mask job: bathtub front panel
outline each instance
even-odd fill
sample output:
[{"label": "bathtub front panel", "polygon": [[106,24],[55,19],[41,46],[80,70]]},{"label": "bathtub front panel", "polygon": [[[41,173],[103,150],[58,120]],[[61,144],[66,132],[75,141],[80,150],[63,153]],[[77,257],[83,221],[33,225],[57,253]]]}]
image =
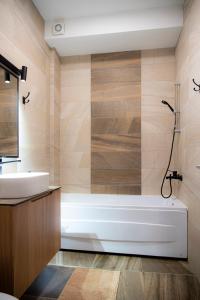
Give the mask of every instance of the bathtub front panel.
[{"label": "bathtub front panel", "polygon": [[[62,222],[62,248],[66,249],[107,252],[144,255],[183,258],[187,258],[187,208],[178,201],[178,204],[171,205],[174,200],[169,201],[169,204],[162,207],[152,207],[149,201],[149,208],[146,204],[142,206],[143,197],[141,195],[141,206],[134,207],[134,198],[132,207],[128,201],[129,206],[122,206],[123,196],[111,206],[98,203],[98,205],[93,203],[90,195],[88,198],[85,196],[85,201],[76,202],[64,200],[62,202],[62,212],[61,216]],[[157,198],[154,202],[158,202],[162,201]],[[124,200],[126,205],[126,195]]]}]

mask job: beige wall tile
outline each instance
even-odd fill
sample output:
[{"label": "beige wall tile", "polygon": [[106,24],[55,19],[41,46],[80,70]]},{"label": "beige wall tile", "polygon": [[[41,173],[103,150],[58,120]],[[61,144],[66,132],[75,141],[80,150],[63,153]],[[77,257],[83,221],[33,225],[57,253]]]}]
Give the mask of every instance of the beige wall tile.
[{"label": "beige wall tile", "polygon": [[143,81],[142,84],[142,96],[156,96],[161,97],[161,100],[166,97],[174,98],[175,89],[174,84],[175,84],[174,81]]},{"label": "beige wall tile", "polygon": [[88,56],[79,56],[62,58],[61,71],[61,113],[60,117],[61,135],[60,146],[61,154],[60,158],[61,170],[61,181],[63,192],[86,193],[90,192],[90,175],[91,161],[90,157],[91,147],[91,58]]},{"label": "beige wall tile", "polygon": [[[25,1],[21,0],[0,1],[0,50],[1,54],[18,66],[28,65],[28,74],[26,83],[20,83],[20,93],[19,97],[20,115],[20,157],[22,162],[17,164],[17,171],[23,171],[34,170],[49,171],[50,169],[50,110],[50,58],[51,52],[43,38],[44,30],[44,22],[31,0]],[[21,101],[22,95],[26,95],[29,90],[31,94],[31,102],[24,107]],[[4,170],[9,169],[5,166]]]},{"label": "beige wall tile", "polygon": [[60,108],[61,96],[60,92],[61,84],[61,68],[60,59],[58,55],[54,49],[51,51],[50,72],[51,77],[50,88],[50,183],[56,185],[60,185]]},{"label": "beige wall tile", "polygon": [[62,192],[65,193],[84,193],[89,194],[91,191],[91,186],[89,185],[85,185],[73,184],[75,185],[67,184],[62,184]]},{"label": "beige wall tile", "polygon": [[90,90],[87,85],[69,86],[63,86],[61,85],[62,102],[63,101],[69,101],[73,102],[77,101],[78,102],[82,101],[86,102],[85,101],[90,103],[91,100],[90,99],[91,93],[90,95]]},{"label": "beige wall tile", "polygon": [[[172,138],[172,134],[174,125],[174,120],[173,116],[167,108],[167,107],[160,103],[164,99],[174,106],[175,86],[175,60],[174,49],[157,49],[153,50],[148,50],[142,51],[142,68],[141,72],[142,76],[142,151],[142,194],[160,194],[160,188],[166,167],[168,163]],[[175,168],[174,160],[175,156],[174,155],[171,167]],[[168,186],[166,185],[164,192],[168,192]]]},{"label": "beige wall tile", "polygon": [[170,81],[174,80],[175,82],[175,66],[174,62],[170,62],[168,63],[146,64],[143,65],[142,80],[145,81]]},{"label": "beige wall tile", "polygon": [[192,1],[186,1],[184,15],[184,27],[182,31],[176,51],[176,60],[177,66],[176,70],[177,76],[176,81],[181,83],[181,128],[182,130],[179,141],[179,161],[181,172],[183,173],[184,179],[180,185],[178,197],[188,205],[188,213],[189,217],[188,222],[189,227],[188,232],[189,242],[188,240],[189,260],[186,265],[190,270],[200,276],[200,262],[199,258],[200,238],[200,170],[196,169],[196,165],[200,164],[200,120],[199,116],[200,108],[200,104],[199,93],[195,93],[193,90],[192,78],[196,78],[197,81],[200,82],[199,72],[200,68],[200,40],[199,38],[200,0],[194,0]]},{"label": "beige wall tile", "polygon": [[62,166],[65,168],[90,168],[91,166],[91,152],[67,152],[66,150],[65,154],[63,151],[61,156]]},{"label": "beige wall tile", "polygon": [[85,186],[85,185],[89,186],[90,184],[90,168],[66,168],[63,166],[61,166],[61,185],[81,185]]}]

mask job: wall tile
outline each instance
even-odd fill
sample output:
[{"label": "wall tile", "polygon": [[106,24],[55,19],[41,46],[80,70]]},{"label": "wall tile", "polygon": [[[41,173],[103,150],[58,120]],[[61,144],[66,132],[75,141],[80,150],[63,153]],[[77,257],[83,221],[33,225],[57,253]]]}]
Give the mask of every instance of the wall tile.
[{"label": "wall tile", "polygon": [[[168,163],[172,138],[174,123],[174,118],[169,109],[160,102],[164,99],[174,106],[175,86],[175,60],[174,49],[156,49],[154,50],[146,50],[142,51],[141,59],[142,71],[142,132],[142,194],[156,195],[160,194],[160,188],[166,167]],[[176,168],[175,163],[175,152],[173,158],[171,165],[171,168]],[[163,192],[168,192],[167,183]]]},{"label": "wall tile", "polygon": [[[31,0],[25,1],[21,0],[0,1],[0,53],[19,67],[25,64],[28,68],[28,73],[27,80],[25,84],[20,83],[20,90],[19,99],[29,91],[31,94],[31,102],[26,107],[19,101],[20,117],[20,157],[22,162],[17,164],[17,171],[26,171],[30,170],[37,171],[50,171],[50,92],[50,60],[51,52],[45,41],[43,36],[44,30],[44,21],[36,9]],[[6,166],[3,171],[9,170]]]},{"label": "wall tile", "polygon": [[179,162],[181,171],[183,174],[184,181],[180,184],[178,196],[188,207],[188,227],[188,241],[189,261],[184,265],[199,276],[200,272],[199,250],[200,244],[200,221],[199,217],[200,211],[200,170],[196,169],[196,165],[200,164],[200,134],[200,121],[199,114],[200,108],[199,93],[195,93],[193,90],[192,78],[195,78],[199,83],[200,79],[199,75],[200,63],[200,43],[199,34],[200,2],[197,0],[187,1],[186,0],[184,14],[184,27],[181,33],[178,45],[176,51],[176,60],[177,66],[176,70],[177,76],[176,81],[181,83],[181,127],[182,131],[179,140]]},{"label": "wall tile", "polygon": [[83,56],[66,57],[61,59],[61,107],[60,124],[61,128],[60,141],[60,151],[61,179],[62,189],[64,192],[85,193],[90,193],[90,175],[91,163],[90,159],[91,145],[91,59],[89,55]]}]

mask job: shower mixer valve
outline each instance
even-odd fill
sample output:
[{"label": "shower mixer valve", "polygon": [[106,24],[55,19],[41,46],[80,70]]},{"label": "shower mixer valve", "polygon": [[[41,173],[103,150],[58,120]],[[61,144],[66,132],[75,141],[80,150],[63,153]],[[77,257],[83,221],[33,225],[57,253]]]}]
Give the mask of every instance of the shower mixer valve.
[{"label": "shower mixer valve", "polygon": [[183,176],[179,174],[178,173],[177,171],[173,171],[172,174],[171,174],[168,176],[166,176],[166,179],[173,180],[178,180],[182,181],[183,180]]}]

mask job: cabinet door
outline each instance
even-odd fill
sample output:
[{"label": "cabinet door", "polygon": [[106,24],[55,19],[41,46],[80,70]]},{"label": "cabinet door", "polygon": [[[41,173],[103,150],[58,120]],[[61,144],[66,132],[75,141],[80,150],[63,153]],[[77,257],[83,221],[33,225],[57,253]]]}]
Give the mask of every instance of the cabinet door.
[{"label": "cabinet door", "polygon": [[[13,286],[13,292],[9,290],[15,296],[20,297],[30,285],[38,275],[60,248],[60,191],[58,190],[48,194],[42,198],[37,198],[16,206],[12,210],[10,224],[12,224],[11,233],[9,237],[12,245],[12,255],[9,255],[11,267],[13,271],[12,277],[14,281],[10,284]],[[13,241],[11,240],[13,235]]]},{"label": "cabinet door", "polygon": [[12,248],[12,208],[10,207],[4,206],[0,206],[0,291],[3,292],[8,293],[12,293],[13,291],[13,284],[12,280],[13,276],[12,255],[13,257]]},{"label": "cabinet door", "polygon": [[13,254],[13,268],[14,290],[14,295],[18,297],[21,296],[28,286],[30,285],[31,281],[29,274],[30,257],[29,248],[29,209],[30,203],[26,202],[13,207],[13,219],[12,223],[13,227],[13,244],[12,248]]},{"label": "cabinet door", "polygon": [[29,240],[30,262],[30,276],[32,280],[32,282],[41,271],[47,263],[47,261],[45,255],[45,246],[46,242],[45,227],[46,229],[45,220],[45,209],[46,199],[48,196],[42,198],[30,201],[30,213],[29,211],[30,219],[30,226],[29,233],[30,231]]},{"label": "cabinet door", "polygon": [[61,238],[61,229],[60,208],[60,190],[56,190],[47,197],[46,198],[45,208],[46,212],[45,219],[46,217],[46,242],[45,249],[47,261],[50,261],[54,255],[58,252],[60,248]]}]

